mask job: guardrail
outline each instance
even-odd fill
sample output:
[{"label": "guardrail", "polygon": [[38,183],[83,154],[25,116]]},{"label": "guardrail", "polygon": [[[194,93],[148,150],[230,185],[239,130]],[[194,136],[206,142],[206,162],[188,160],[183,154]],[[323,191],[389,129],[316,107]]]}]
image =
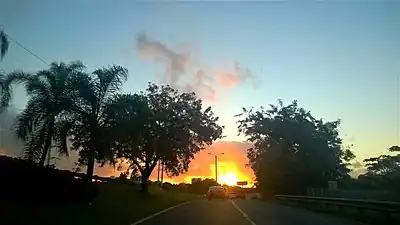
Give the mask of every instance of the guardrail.
[{"label": "guardrail", "polygon": [[363,200],[358,199],[336,198],[313,197],[303,196],[281,195],[275,195],[275,198],[283,202],[289,202],[308,205],[313,204],[329,206],[338,206],[339,210],[341,210],[345,207],[349,207],[357,209],[361,214],[363,210],[370,210],[379,211],[385,213],[389,217],[393,216],[391,215],[400,213],[400,202],[381,201]]}]

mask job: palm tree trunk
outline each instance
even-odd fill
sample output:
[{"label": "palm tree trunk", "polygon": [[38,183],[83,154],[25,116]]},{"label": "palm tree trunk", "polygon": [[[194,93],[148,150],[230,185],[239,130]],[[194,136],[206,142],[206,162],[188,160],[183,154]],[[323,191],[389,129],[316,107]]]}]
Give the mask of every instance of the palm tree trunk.
[{"label": "palm tree trunk", "polygon": [[87,168],[86,178],[88,183],[90,184],[92,181],[94,171],[94,167],[95,161],[94,153],[92,150],[89,154]]},{"label": "palm tree trunk", "polygon": [[44,166],[46,159],[48,153],[51,147],[52,141],[53,131],[54,123],[54,119],[53,119],[49,122],[48,129],[48,133],[46,137],[46,140],[44,146],[39,163],[39,166]]}]

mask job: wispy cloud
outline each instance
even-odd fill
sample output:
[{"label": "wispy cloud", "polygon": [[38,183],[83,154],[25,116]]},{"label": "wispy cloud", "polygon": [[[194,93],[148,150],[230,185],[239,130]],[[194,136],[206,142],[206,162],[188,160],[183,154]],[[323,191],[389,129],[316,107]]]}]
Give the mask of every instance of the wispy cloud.
[{"label": "wispy cloud", "polygon": [[221,68],[217,65],[215,65],[211,68],[207,68],[204,66],[199,66],[198,62],[192,58],[192,52],[188,51],[179,51],[174,49],[159,41],[157,41],[142,32],[136,39],[137,49],[138,53],[143,60],[150,60],[162,66],[164,70],[162,78],[158,81],[164,84],[168,84],[182,91],[192,91],[205,100],[216,101],[218,98],[218,90],[222,90],[225,91],[244,83],[249,80],[255,78],[249,69],[245,67],[238,62],[233,62],[232,68]]}]

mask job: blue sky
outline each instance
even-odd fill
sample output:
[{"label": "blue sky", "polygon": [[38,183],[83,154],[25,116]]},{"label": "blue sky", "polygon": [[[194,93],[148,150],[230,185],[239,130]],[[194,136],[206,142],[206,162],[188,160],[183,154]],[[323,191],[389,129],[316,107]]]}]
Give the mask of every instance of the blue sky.
[{"label": "blue sky", "polygon": [[[207,68],[224,69],[231,67],[236,60],[258,78],[237,85],[230,89],[214,86],[220,99],[210,103],[226,128],[227,140],[238,140],[234,115],[240,112],[242,106],[267,106],[281,97],[287,104],[296,98],[302,106],[312,111],[315,116],[331,120],[338,118],[344,119],[341,131],[347,144],[354,144],[354,149],[359,159],[379,154],[392,145],[399,144],[400,26],[400,3],[342,3],[307,1],[297,1],[261,3],[225,3],[221,2],[187,3],[149,3],[134,1],[85,0],[55,1],[46,0],[36,2],[7,0],[0,9],[0,22],[9,35],[48,62],[59,61],[81,60],[91,70],[113,63],[121,64],[129,69],[130,77],[123,90],[130,92],[143,90],[149,81],[155,81],[157,75],[162,75],[163,71],[161,64],[141,58],[136,47],[136,36],[143,32],[149,37],[174,49],[189,51],[193,60]],[[10,51],[0,66],[6,71],[17,69],[32,71],[47,67],[45,65],[12,42]],[[17,109],[23,108],[26,98],[18,87],[14,104]]]}]

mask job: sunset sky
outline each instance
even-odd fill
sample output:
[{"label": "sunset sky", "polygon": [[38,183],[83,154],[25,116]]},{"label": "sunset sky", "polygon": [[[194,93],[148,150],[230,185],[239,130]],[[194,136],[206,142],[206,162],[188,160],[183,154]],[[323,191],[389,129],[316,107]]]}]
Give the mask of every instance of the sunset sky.
[{"label": "sunset sky", "polygon": [[[47,62],[80,60],[87,66],[89,71],[113,63],[121,64],[129,70],[129,79],[124,88],[127,93],[145,89],[148,81],[170,84],[183,91],[196,91],[221,119],[220,123],[226,126],[224,142],[207,151],[226,153],[221,158],[221,177],[234,175],[241,179],[251,180],[251,171],[245,168],[246,158],[243,137],[238,137],[234,115],[241,112],[241,107],[258,106],[272,104],[280,97],[287,103],[297,99],[302,107],[311,110],[314,116],[330,120],[338,118],[343,120],[341,132],[346,144],[353,144],[358,161],[385,152],[389,146],[399,144],[400,26],[400,3],[374,3],[369,2],[339,3],[332,1],[304,1],[233,3],[208,1],[203,3],[193,2],[182,3],[122,0],[118,1],[101,0],[37,1],[5,0],[0,9],[0,24],[8,34]],[[31,71],[46,68],[46,65],[12,42],[11,47],[0,67],[7,72],[17,69]],[[202,151],[192,163],[189,173],[176,178],[181,181],[198,176],[213,176],[213,157]],[[14,107],[17,111],[22,109],[27,99],[21,88],[16,88]],[[11,144],[5,146],[4,130],[0,147],[10,149]]]}]

